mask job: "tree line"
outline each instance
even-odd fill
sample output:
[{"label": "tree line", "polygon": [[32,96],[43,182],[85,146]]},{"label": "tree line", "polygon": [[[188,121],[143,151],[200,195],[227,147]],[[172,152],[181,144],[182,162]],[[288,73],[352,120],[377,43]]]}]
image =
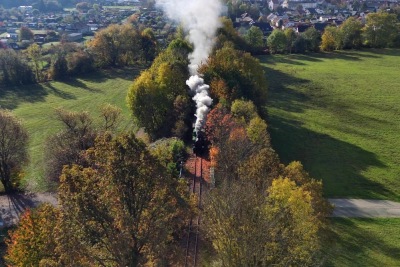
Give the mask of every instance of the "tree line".
[{"label": "tree line", "polygon": [[[350,17],[339,26],[327,26],[321,34],[315,28],[311,27],[302,33],[296,33],[293,29],[289,28],[284,30],[276,29],[268,36],[266,43],[271,53],[298,53],[322,51],[329,51],[347,49],[374,48],[388,48],[392,47],[396,48],[400,47],[400,25],[397,15],[384,12],[367,14],[364,25],[358,18]],[[260,29],[253,29],[256,27],[251,27],[247,34],[249,43],[259,48],[262,40],[259,33]]]},{"label": "tree line", "polygon": [[[198,211],[196,201],[187,191],[186,181],[179,178],[177,173],[178,161],[185,157],[185,141],[190,139],[194,107],[185,84],[188,75],[188,55],[192,50],[191,45],[178,34],[168,47],[155,58],[151,67],[140,74],[128,90],[127,101],[136,124],[148,133],[148,146],[132,133],[119,133],[115,131],[120,111],[113,106],[104,106],[100,112],[104,123],[95,126],[89,113],[57,110],[56,115],[63,127],[61,131],[49,139],[46,151],[49,167],[48,175],[58,189],[59,207],[44,205],[23,215],[17,228],[9,233],[6,262],[12,266],[106,266],[181,265],[184,248],[180,246],[189,218]],[[227,21],[218,33],[215,49],[198,71],[210,86],[210,93],[214,100],[214,105],[208,117],[205,130],[210,144],[210,159],[215,171],[216,187],[206,196],[202,216],[204,220],[202,231],[205,245],[214,251],[208,263],[217,266],[241,266],[245,265],[268,266],[313,265],[321,262],[320,248],[327,225],[326,218],[329,214],[331,207],[322,196],[322,183],[310,177],[299,162],[283,165],[271,145],[263,110],[267,96],[267,77],[257,59],[239,49],[245,42]]]},{"label": "tree line", "polygon": [[[25,50],[17,52],[11,49],[0,49],[0,84],[7,86],[29,84],[51,80],[61,80],[78,75],[91,72],[99,68],[112,67],[121,67],[136,64],[151,62],[155,57],[158,52],[158,48],[154,33],[150,28],[140,29],[129,24],[122,25],[112,25],[96,33],[95,37],[84,46],[62,40],[60,45],[54,45],[44,48],[34,43]],[[33,39],[33,34],[29,35],[29,28],[24,38]],[[21,32],[26,32],[21,29]],[[24,75],[17,75],[23,73]]]}]

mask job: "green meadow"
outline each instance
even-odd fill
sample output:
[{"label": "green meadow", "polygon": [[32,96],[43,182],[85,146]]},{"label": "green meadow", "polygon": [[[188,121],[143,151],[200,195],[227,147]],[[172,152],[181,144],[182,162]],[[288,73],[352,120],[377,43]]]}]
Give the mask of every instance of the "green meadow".
[{"label": "green meadow", "polygon": [[399,243],[400,231],[400,218],[347,219],[341,218],[336,218],[331,220],[332,224],[332,231],[323,251],[325,261],[323,266],[330,267],[367,267],[396,266],[400,266],[400,247]]},{"label": "green meadow", "polygon": [[313,177],[323,180],[325,197],[345,197],[400,200],[400,50],[384,50],[348,51],[302,55],[284,55],[262,56],[260,60],[264,67],[269,84],[269,99],[266,106],[270,131],[273,145],[284,163],[296,160],[300,160]]},{"label": "green meadow", "polygon": [[88,111],[93,116],[95,124],[100,122],[100,110],[101,106],[108,103],[117,106],[122,109],[122,119],[119,127],[121,130],[133,129],[132,121],[125,101],[127,91],[133,80],[141,70],[132,68],[121,70],[108,70],[94,73],[78,78],[70,79],[64,82],[50,82],[41,84],[11,88],[0,88],[0,104],[1,108],[11,109],[22,120],[24,125],[28,131],[30,136],[29,149],[30,161],[26,169],[22,183],[25,188],[30,191],[40,191],[47,190],[47,184],[43,177],[44,172],[43,151],[45,140],[51,135],[62,129],[62,125],[55,119],[54,110],[57,108],[62,108],[73,111]]}]

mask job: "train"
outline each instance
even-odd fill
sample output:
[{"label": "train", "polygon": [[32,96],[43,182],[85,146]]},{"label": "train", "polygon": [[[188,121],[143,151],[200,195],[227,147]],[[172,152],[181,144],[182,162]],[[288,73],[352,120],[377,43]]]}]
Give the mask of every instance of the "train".
[{"label": "train", "polygon": [[206,154],[208,150],[208,141],[205,134],[204,130],[196,131],[194,129],[193,134],[193,153],[197,156],[201,156]]}]

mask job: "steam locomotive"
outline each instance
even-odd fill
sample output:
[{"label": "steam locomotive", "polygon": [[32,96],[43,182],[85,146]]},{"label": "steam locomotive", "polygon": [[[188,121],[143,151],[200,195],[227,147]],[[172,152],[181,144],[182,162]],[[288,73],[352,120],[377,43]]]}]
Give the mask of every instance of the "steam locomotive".
[{"label": "steam locomotive", "polygon": [[192,137],[193,143],[193,153],[198,156],[204,155],[207,151],[208,146],[208,142],[206,138],[205,132],[202,130],[196,132],[194,129],[193,134],[193,139]]}]

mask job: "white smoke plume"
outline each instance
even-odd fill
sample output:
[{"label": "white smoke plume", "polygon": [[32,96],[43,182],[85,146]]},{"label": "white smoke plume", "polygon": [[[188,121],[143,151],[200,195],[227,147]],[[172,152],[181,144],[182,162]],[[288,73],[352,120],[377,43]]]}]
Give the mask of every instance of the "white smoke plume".
[{"label": "white smoke plume", "polygon": [[193,92],[195,92],[193,99],[196,103],[196,118],[197,116],[196,122],[194,128],[196,132],[200,131],[206,120],[207,115],[209,110],[209,106],[212,104],[212,100],[208,93],[209,86],[206,84],[204,84],[204,80],[197,75],[193,75],[185,82]]},{"label": "white smoke plume", "polygon": [[197,119],[195,125],[195,131],[197,132],[201,129],[205,122],[209,107],[213,103],[208,93],[209,86],[205,84],[203,79],[198,76],[197,70],[200,64],[207,59],[213,47],[217,29],[221,26],[219,18],[222,10],[222,5],[221,0],[158,0],[157,4],[162,7],[166,15],[171,19],[179,22],[188,33],[188,40],[193,44],[194,50],[189,56],[190,63],[188,67],[192,76],[185,82],[196,95],[192,98],[196,103],[196,115]]}]

